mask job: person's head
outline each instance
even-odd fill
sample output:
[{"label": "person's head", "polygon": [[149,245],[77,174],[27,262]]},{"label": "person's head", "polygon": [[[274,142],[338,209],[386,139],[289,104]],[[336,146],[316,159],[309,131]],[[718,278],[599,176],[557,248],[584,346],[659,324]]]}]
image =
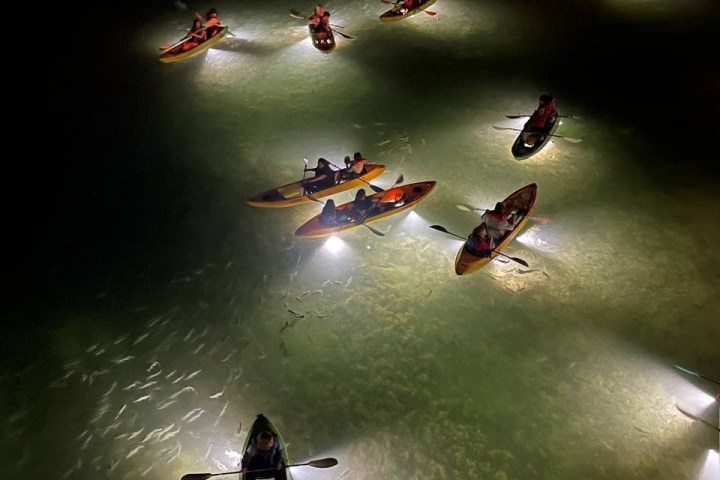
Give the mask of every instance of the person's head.
[{"label": "person's head", "polygon": [[330,13],[326,11],[322,14],[323,19],[329,19],[330,17]]},{"label": "person's head", "polygon": [[352,161],[350,157],[349,156],[345,156],[344,161],[344,162],[346,165],[346,166],[350,164]]},{"label": "person's head", "polygon": [[335,205],[334,200],[330,199],[326,201],[325,207],[328,209],[334,209],[335,207]]},{"label": "person's head", "polygon": [[216,9],[214,8],[212,8],[207,11],[206,15],[208,19],[213,17],[217,17],[218,15],[218,13]]},{"label": "person's head", "polygon": [[202,28],[202,22],[200,19],[196,18],[195,18],[193,22],[193,24],[192,28],[195,30],[201,28]]},{"label": "person's head", "polygon": [[360,152],[356,152],[354,155],[354,159],[357,160],[361,159],[362,158],[362,154]]},{"label": "person's head", "polygon": [[494,208],[494,211],[497,212],[502,212],[504,209],[503,203],[501,202],[497,202]]},{"label": "person's head", "polygon": [[552,95],[544,94],[539,97],[539,99],[540,103],[545,104],[551,102],[553,99]]},{"label": "person's head", "polygon": [[267,431],[263,431],[258,437],[257,441],[257,445],[259,449],[266,450],[270,450],[274,445],[274,437],[271,432]]},{"label": "person's head", "polygon": [[366,197],[366,193],[364,189],[362,188],[358,190],[356,194],[356,200],[364,199]]},{"label": "person's head", "polygon": [[330,165],[329,161],[321,157],[321,158],[318,159],[318,166],[322,167],[326,167]]}]

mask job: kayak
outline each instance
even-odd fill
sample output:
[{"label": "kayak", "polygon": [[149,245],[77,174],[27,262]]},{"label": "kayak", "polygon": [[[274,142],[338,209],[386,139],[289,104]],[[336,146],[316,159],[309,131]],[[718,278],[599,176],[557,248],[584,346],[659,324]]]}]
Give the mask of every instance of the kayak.
[{"label": "kayak", "polygon": [[503,239],[499,242],[489,258],[477,256],[472,253],[466,248],[466,244],[463,245],[458,252],[455,259],[455,271],[457,275],[462,275],[471,273],[481,268],[487,264],[499,254],[515,237],[520,232],[527,222],[533,211],[537,193],[537,185],[532,183],[515,191],[502,201],[506,212],[515,217],[515,226],[512,231],[507,232]]},{"label": "kayak", "polygon": [[[274,188],[254,196],[247,200],[247,203],[255,207],[274,208],[288,207],[307,202],[313,200],[304,194],[301,180],[289,184]],[[377,164],[365,164],[365,173],[356,178],[344,180],[337,184],[321,190],[312,193],[312,198],[316,199],[328,196],[360,186],[382,174],[385,169],[385,165]]]},{"label": "kayak", "polygon": [[[247,450],[252,440],[264,431],[268,431],[272,433],[277,437],[281,444],[283,452],[282,456],[284,465],[290,465],[289,458],[286,445],[277,429],[274,426],[268,418],[261,413],[257,415],[249,431],[246,439],[244,443],[242,453],[244,454]],[[293,480],[289,469],[286,468],[285,471],[287,476],[287,480]],[[246,476],[245,474],[240,474],[240,480],[245,480]]]},{"label": "kayak", "polygon": [[198,55],[217,43],[225,37],[229,31],[229,27],[224,26],[220,31],[209,39],[191,49],[186,51],[182,51],[182,44],[175,46],[175,47],[165,51],[160,55],[159,60],[164,63],[169,63],[181,61]]},{"label": "kayak", "polygon": [[324,53],[330,53],[335,49],[336,45],[332,29],[327,30],[328,34],[327,38],[321,40],[313,29],[312,25],[308,25],[309,34],[314,47]]},{"label": "kayak", "polygon": [[426,9],[435,3],[437,0],[427,0],[414,9],[408,9],[402,5],[402,1],[398,3],[390,10],[380,15],[379,19],[384,22],[387,22],[401,20],[416,14]]},{"label": "kayak", "polygon": [[299,237],[314,238],[326,236],[351,228],[370,223],[401,212],[414,206],[429,194],[436,185],[436,181],[425,181],[394,187],[384,191],[367,196],[374,204],[364,216],[359,219],[354,215],[353,202],[349,202],[336,207],[336,220],[330,224],[324,223],[321,219],[321,213],[315,216],[297,229],[295,235]]},{"label": "kayak", "polygon": [[558,120],[558,115],[554,115],[547,123],[544,129],[532,132],[537,136],[538,135],[541,137],[535,141],[533,145],[526,144],[522,138],[523,134],[529,130],[523,129],[522,131],[517,137],[511,148],[512,153],[515,159],[519,160],[523,160],[528,158],[541,150],[547,143],[551,139],[551,135],[555,133],[560,123]]}]

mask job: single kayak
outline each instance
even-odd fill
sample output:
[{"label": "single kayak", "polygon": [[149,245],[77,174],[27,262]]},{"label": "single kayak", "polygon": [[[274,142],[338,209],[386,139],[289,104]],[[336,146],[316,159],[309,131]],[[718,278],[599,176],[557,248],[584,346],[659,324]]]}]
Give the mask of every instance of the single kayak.
[{"label": "single kayak", "polygon": [[169,63],[181,61],[198,55],[223,39],[229,33],[229,27],[224,26],[220,31],[209,39],[199,44],[195,47],[186,51],[182,51],[183,44],[178,45],[165,51],[160,55],[159,60],[164,63]]},{"label": "single kayak", "polygon": [[532,183],[515,191],[502,201],[504,208],[504,212],[515,219],[515,225],[513,229],[505,234],[505,235],[497,244],[490,257],[484,257],[478,256],[470,252],[464,243],[458,252],[455,259],[455,271],[457,275],[462,275],[471,273],[481,268],[487,264],[493,259],[510,243],[526,224],[533,211],[537,193],[537,185]]},{"label": "single kayak", "polygon": [[298,228],[295,233],[296,236],[310,238],[327,236],[351,228],[370,223],[401,212],[414,206],[429,194],[436,185],[436,181],[425,181],[394,187],[367,197],[373,204],[365,213],[359,213],[354,207],[353,201],[337,206],[334,218],[329,220],[324,217],[322,213],[317,215]]},{"label": "single kayak", "polygon": [[[511,148],[511,152],[516,160],[525,160],[541,150],[548,142],[557,129],[560,123],[558,115],[553,115],[546,123],[544,129],[530,131],[524,128],[518,135]],[[531,133],[527,137],[527,141],[522,138],[529,132]]]},{"label": "single kayak", "polygon": [[351,189],[355,187],[361,186],[383,173],[385,169],[385,165],[368,163],[364,165],[364,173],[358,177],[340,181],[340,182],[327,188],[316,191],[312,193],[310,199],[305,193],[303,187],[303,179],[298,181],[274,188],[254,196],[248,199],[247,203],[255,207],[270,208],[276,208],[289,207],[331,195]]},{"label": "single kayak", "polygon": [[[261,433],[266,431],[272,433],[280,442],[282,449],[282,460],[285,466],[290,465],[286,445],[277,429],[274,426],[268,418],[261,413],[257,415],[249,431],[246,439],[244,443],[242,453],[245,453],[253,440],[258,438]],[[290,470],[286,468],[285,471],[287,476],[287,480],[292,480]],[[240,474],[240,480],[245,480],[247,476],[244,474]],[[257,478],[265,478],[267,477],[260,476]]]},{"label": "single kayak", "polygon": [[421,3],[418,7],[409,9],[403,5],[402,0],[391,9],[380,15],[379,19],[384,22],[387,22],[401,20],[421,12],[434,4],[437,0],[427,0]]},{"label": "single kayak", "polygon": [[321,33],[315,32],[312,26],[308,25],[309,34],[314,47],[324,53],[330,53],[335,49],[336,45],[335,38],[331,28],[326,29],[327,34],[326,37],[322,34],[326,32]]}]

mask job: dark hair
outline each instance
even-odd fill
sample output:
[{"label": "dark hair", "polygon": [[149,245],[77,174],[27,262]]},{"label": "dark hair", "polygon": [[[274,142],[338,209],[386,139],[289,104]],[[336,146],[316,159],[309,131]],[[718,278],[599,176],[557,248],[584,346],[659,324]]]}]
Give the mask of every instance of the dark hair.
[{"label": "dark hair", "polygon": [[555,98],[553,96],[546,94],[544,94],[539,97],[540,102],[541,101],[546,103],[551,101]]},{"label": "dark hair", "polygon": [[364,189],[362,188],[356,192],[356,198],[360,197],[361,196],[366,196],[366,193]]},{"label": "dark hair", "polygon": [[352,160],[351,159],[349,156],[345,156],[344,161],[346,164],[351,163]]},{"label": "dark hair", "polygon": [[258,437],[260,439],[267,440],[272,438],[273,436],[271,432],[267,431],[262,431]]},{"label": "dark hair", "polygon": [[360,152],[356,152],[354,155],[354,159],[357,159],[362,158],[362,154]]}]

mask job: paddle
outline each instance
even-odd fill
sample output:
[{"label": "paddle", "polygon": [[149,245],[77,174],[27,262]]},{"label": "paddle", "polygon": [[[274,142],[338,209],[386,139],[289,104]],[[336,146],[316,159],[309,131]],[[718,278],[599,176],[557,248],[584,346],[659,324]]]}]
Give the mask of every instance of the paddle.
[{"label": "paddle", "polygon": [[[286,465],[282,468],[287,468],[299,466],[311,466],[317,468],[329,468],[338,464],[338,461],[334,458],[326,458],[303,463]],[[235,474],[241,473],[243,471],[231,471],[233,472],[211,473],[198,473],[186,474],[181,477],[181,480],[206,480],[212,477],[217,476]],[[273,468],[267,469],[251,470],[243,473],[253,473],[274,470]]]},{"label": "paddle", "polygon": [[[548,136],[561,138],[571,143],[579,143],[583,140],[576,138],[558,135],[552,134],[548,134],[541,132],[530,132],[533,133]],[[497,130],[512,130],[520,132],[524,131],[521,129],[508,127],[504,127],[493,125],[492,127]]]},{"label": "paddle", "polygon": [[[399,1],[395,1],[385,0],[381,0],[382,3],[391,4],[395,5],[396,6],[403,2]],[[431,16],[433,16],[437,15],[437,12],[426,10],[421,10],[425,13]]]},{"label": "paddle", "polygon": [[[513,257],[509,256],[497,251],[498,250],[492,250],[495,254],[505,257],[522,265],[529,268],[529,266],[527,262],[517,257]],[[430,225],[430,228],[449,234],[465,241],[467,240],[466,238],[451,232],[450,232],[444,227],[440,225]]]},{"label": "paddle", "polygon": [[338,34],[347,39],[348,39],[352,40],[354,37],[348,35],[337,30],[333,28],[330,29],[333,31],[333,32]]},{"label": "paddle", "polygon": [[703,419],[699,417],[694,415],[687,411],[683,409],[677,404],[676,403],[676,407],[680,412],[694,420],[698,421],[720,432],[720,428],[719,428]]},{"label": "paddle", "polygon": [[707,380],[716,384],[720,385],[720,382],[709,378],[698,373],[689,370],[684,368],[677,365],[674,365],[674,367],[688,374]]},{"label": "paddle", "polygon": [[[576,116],[572,115],[559,115],[556,117],[561,118],[569,118],[577,120],[582,120],[581,117]],[[529,117],[532,115],[506,115],[506,118],[513,119],[523,118],[525,117]]]}]

